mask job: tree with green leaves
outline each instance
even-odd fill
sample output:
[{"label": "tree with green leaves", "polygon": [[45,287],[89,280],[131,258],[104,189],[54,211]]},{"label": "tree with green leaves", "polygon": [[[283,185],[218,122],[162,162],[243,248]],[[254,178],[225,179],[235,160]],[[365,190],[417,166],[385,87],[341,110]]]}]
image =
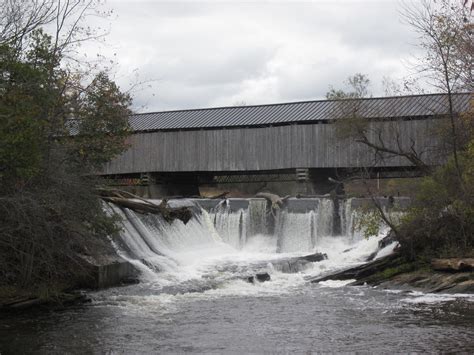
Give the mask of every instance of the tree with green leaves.
[{"label": "tree with green leaves", "polygon": [[474,49],[472,34],[472,5],[466,0],[441,0],[437,1],[423,0],[419,5],[405,5],[402,10],[402,15],[407,24],[419,35],[419,46],[424,53],[416,67],[416,78],[423,79],[437,92],[445,93],[447,98],[447,116],[449,123],[449,128],[446,132],[445,137],[450,146],[452,155],[460,186],[464,188],[464,183],[458,155],[460,150],[468,142],[462,141],[463,121],[458,116],[454,109],[453,94],[457,92],[473,92],[473,71]]},{"label": "tree with green leaves", "polygon": [[[414,144],[406,146],[397,143],[398,132],[393,132],[395,143],[389,141],[375,131],[373,125],[358,113],[363,98],[370,94],[368,88],[370,82],[365,75],[357,74],[347,80],[349,91],[330,89],[328,99],[341,100],[347,110],[346,118],[337,123],[339,134],[348,139],[352,139],[368,147],[380,158],[393,155],[403,157],[413,164],[424,176],[417,188],[418,193],[413,202],[413,207],[400,222],[394,223],[384,211],[376,204],[380,218],[393,228],[402,246],[402,251],[408,259],[428,260],[432,257],[461,256],[474,256],[474,182],[471,176],[474,164],[472,149],[474,138],[474,122],[473,99],[467,112],[459,113],[454,110],[453,95],[460,92],[472,92],[472,61],[474,52],[472,38],[472,7],[470,2],[447,0],[431,1],[426,0],[405,7],[402,12],[404,19],[420,35],[420,46],[425,55],[419,59],[412,75],[411,81],[425,80],[435,93],[445,93],[445,115],[440,117],[435,131],[438,149],[447,162],[443,165],[435,168],[426,163],[422,154],[414,149]],[[368,178],[370,174],[365,173],[360,177]]]},{"label": "tree with green leaves", "polygon": [[0,23],[0,299],[2,287],[7,287],[46,293],[71,287],[89,273],[84,260],[109,247],[106,237],[117,231],[114,217],[106,214],[101,201],[95,193],[97,182],[92,176],[94,171],[127,148],[125,140],[130,131],[128,120],[130,114],[131,96],[121,91],[107,73],[74,58],[78,43],[100,37],[81,23],[88,13],[97,13],[97,1],[68,0],[64,1],[42,0],[1,0],[2,19]]}]

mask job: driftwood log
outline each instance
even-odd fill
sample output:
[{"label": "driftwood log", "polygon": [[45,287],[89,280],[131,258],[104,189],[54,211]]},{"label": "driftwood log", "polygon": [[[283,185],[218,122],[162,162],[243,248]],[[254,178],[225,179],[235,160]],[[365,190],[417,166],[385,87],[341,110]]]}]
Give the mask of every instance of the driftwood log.
[{"label": "driftwood log", "polygon": [[97,191],[103,200],[135,211],[136,212],[145,214],[149,213],[161,215],[167,222],[171,222],[177,219],[181,220],[185,225],[192,217],[192,211],[186,207],[173,208],[168,206],[168,201],[164,198],[159,205],[128,192],[117,189],[98,188]]},{"label": "driftwood log", "polygon": [[257,197],[264,198],[271,203],[272,212],[273,211],[280,209],[283,205],[286,199],[288,199],[290,196],[281,197],[275,194],[264,192],[260,192],[255,195],[255,197]]},{"label": "driftwood log", "polygon": [[222,199],[226,198],[226,197],[230,192],[228,191],[226,191],[217,195],[208,197],[210,199]]},{"label": "driftwood log", "polygon": [[448,259],[432,259],[431,264],[433,270],[440,271],[457,272],[470,271],[474,270],[474,258],[450,258]]}]

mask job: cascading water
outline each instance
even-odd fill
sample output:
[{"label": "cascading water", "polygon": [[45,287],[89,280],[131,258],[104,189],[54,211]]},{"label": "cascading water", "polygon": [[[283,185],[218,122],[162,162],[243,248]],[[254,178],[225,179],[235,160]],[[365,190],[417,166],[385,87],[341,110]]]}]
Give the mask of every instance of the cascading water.
[{"label": "cascading water", "polygon": [[248,218],[247,220],[249,236],[260,235],[264,235],[269,233],[268,218],[267,202],[265,200],[251,199],[250,201],[249,199]]},{"label": "cascading water", "polygon": [[281,253],[290,252],[311,252],[316,247],[317,231],[317,218],[318,214],[314,211],[310,211],[306,213],[292,213],[287,211],[283,211],[278,214],[276,231],[277,239],[277,251]]},{"label": "cascading water", "polygon": [[353,237],[355,230],[355,217],[356,211],[352,209],[352,199],[348,199],[343,203],[339,205],[339,212],[341,220],[341,234]]},{"label": "cascading water", "polygon": [[[129,210],[111,206],[112,210],[121,216],[123,223],[123,230],[119,239],[114,241],[118,254],[135,265],[142,275],[142,280],[168,284],[193,281],[193,291],[201,281],[205,288],[214,287],[220,282],[244,278],[250,274],[261,271],[273,273],[283,270],[287,272],[304,272],[306,276],[316,275],[331,269],[362,262],[377,248],[378,237],[368,241],[359,237],[353,226],[356,212],[352,208],[351,200],[339,200],[339,210],[341,235],[335,235],[334,214],[335,205],[330,198],[311,199],[307,205],[301,205],[297,208],[292,208],[295,200],[279,210],[272,210],[264,199],[237,200],[227,199],[207,210],[202,208],[199,201],[183,200],[170,204],[191,206],[197,211],[187,225],[178,220],[169,223],[156,215],[142,215]],[[322,252],[328,254],[328,260],[316,263],[296,263],[288,267],[288,261],[315,252]]]},{"label": "cascading water", "polygon": [[218,205],[216,209],[210,214],[213,221],[216,232],[221,236],[223,241],[237,249],[242,248],[245,244],[246,230],[248,215],[248,211],[243,209],[233,212],[228,204],[227,204],[225,199],[223,204]]}]

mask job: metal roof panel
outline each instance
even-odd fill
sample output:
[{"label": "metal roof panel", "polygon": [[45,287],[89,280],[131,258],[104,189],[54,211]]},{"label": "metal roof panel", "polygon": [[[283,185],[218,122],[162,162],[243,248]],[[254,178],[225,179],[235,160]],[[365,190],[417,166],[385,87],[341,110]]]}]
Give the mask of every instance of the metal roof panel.
[{"label": "metal roof panel", "polygon": [[[435,114],[443,114],[448,112],[447,103],[447,96],[443,94],[432,94],[428,95],[421,95],[351,100],[323,100],[263,105],[228,107],[201,109],[181,110],[136,114],[130,116],[130,123],[134,131],[160,130],[201,129],[265,125],[292,123],[311,121],[339,119],[352,113],[356,107],[359,115],[369,118],[389,118],[427,116]],[[467,110],[472,95],[468,93],[453,95],[453,102],[456,113]]]}]

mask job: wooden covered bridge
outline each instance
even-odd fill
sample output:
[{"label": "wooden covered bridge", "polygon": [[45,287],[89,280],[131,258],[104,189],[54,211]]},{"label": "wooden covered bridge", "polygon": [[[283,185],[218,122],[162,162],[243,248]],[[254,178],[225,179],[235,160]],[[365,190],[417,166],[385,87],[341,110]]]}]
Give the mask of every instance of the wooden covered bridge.
[{"label": "wooden covered bridge", "polygon": [[[448,96],[440,94],[335,101],[327,100],[260,105],[183,110],[136,114],[129,118],[134,132],[129,139],[130,149],[105,166],[100,174],[126,184],[147,184],[155,187],[155,195],[196,194],[199,184],[253,184],[256,190],[264,185],[277,191],[292,193],[324,193],[332,179],[361,168],[368,168],[386,176],[397,174],[416,174],[413,164],[405,158],[391,154],[375,154],[374,150],[351,137],[345,137],[336,121],[350,117],[365,120],[367,138],[372,142],[396,149],[413,150],[429,164],[437,165],[445,159],[440,153],[437,127],[449,111]],[[471,94],[457,94],[452,96],[454,109],[457,114],[466,111],[470,103]]]}]

